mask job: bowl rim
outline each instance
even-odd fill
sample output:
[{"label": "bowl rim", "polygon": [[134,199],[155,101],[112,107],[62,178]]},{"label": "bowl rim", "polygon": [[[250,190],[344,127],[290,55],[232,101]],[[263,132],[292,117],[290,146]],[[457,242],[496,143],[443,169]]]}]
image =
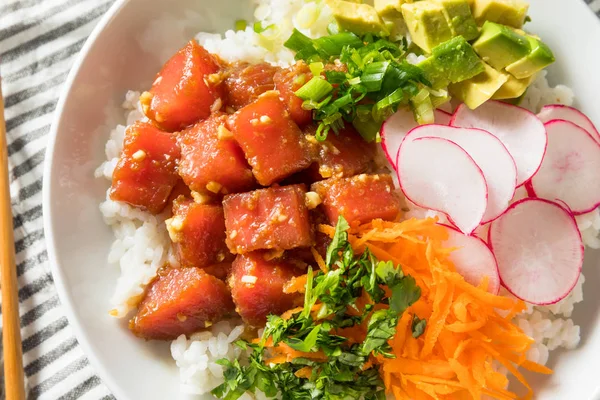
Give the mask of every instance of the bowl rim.
[{"label": "bowl rim", "polygon": [[[54,151],[58,134],[58,128],[63,116],[64,107],[73,87],[74,82],[80,72],[80,68],[97,39],[107,26],[130,0],[116,0],[100,19],[86,40],[80,52],[75,58],[61,91],[52,119],[46,147],[42,181],[42,199],[43,223],[48,261],[53,279],[55,288],[67,319],[75,337],[80,345],[85,357],[89,360],[94,372],[108,388],[111,393],[119,400],[126,400],[131,399],[114,380],[113,376],[93,351],[91,343],[76,315],[73,304],[68,294],[65,275],[59,265],[56,253],[56,241],[54,237],[54,225],[52,221],[51,190],[50,186],[54,161]],[[571,6],[585,9],[589,22],[593,20],[595,24],[600,25],[600,20],[585,1],[581,0]],[[600,400],[600,384],[592,398]]]},{"label": "bowl rim", "polygon": [[81,50],[75,59],[62,89],[52,120],[45,152],[45,157],[42,181],[42,203],[44,232],[48,256],[48,260],[56,291],[70,326],[76,339],[81,346],[82,351],[90,363],[94,371],[117,399],[128,399],[128,397],[114,380],[109,372],[100,361],[94,352],[86,334],[75,315],[73,305],[67,293],[66,280],[58,262],[55,250],[56,246],[53,230],[50,186],[52,173],[52,167],[54,163],[54,150],[58,133],[58,128],[63,116],[63,112],[67,98],[72,90],[74,81],[79,74],[81,65],[88,56],[89,51],[98,37],[129,0],[116,0],[100,19],[86,40]]}]

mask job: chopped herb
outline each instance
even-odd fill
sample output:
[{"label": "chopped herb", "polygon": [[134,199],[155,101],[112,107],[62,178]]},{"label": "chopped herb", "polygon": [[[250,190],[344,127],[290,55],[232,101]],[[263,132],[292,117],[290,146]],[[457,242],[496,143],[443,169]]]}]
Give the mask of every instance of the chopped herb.
[{"label": "chopped herb", "polygon": [[[270,314],[260,342],[256,344],[240,341],[235,343],[249,353],[248,361],[242,363],[225,359],[218,362],[225,367],[224,376],[225,382],[211,391],[215,396],[227,400],[236,400],[246,392],[262,391],[269,399],[280,395],[283,400],[302,399],[348,399],[385,400],[384,386],[377,367],[367,366],[370,356],[394,357],[389,341],[395,334],[398,321],[403,312],[420,297],[420,291],[412,277],[404,275],[401,268],[389,262],[379,262],[368,250],[356,255],[348,240],[348,223],[340,216],[333,238],[326,255],[327,272],[308,270],[303,310],[286,319]],[[287,362],[270,362],[271,350],[283,344],[307,355]],[[346,337],[337,334],[339,329],[359,326],[367,326],[363,342],[350,342]],[[372,303],[360,308],[357,301],[364,296],[365,291],[373,303],[384,305],[375,311]],[[413,334],[425,330],[425,322],[415,316],[413,322]],[[311,353],[319,353],[321,357],[312,357]],[[318,312],[313,308],[318,303]]]},{"label": "chopped herb", "polygon": [[412,327],[412,335],[415,339],[416,338],[420,337],[424,332],[426,327],[426,321],[425,319],[421,319],[417,316],[415,315],[413,316]]},{"label": "chopped herb", "polygon": [[[380,140],[379,133],[382,123],[401,106],[414,106],[410,100],[431,84],[426,79],[421,68],[409,64],[405,61],[407,44],[404,39],[394,42],[374,36],[370,34],[360,37],[352,33],[334,31],[334,27],[330,27],[330,35],[313,40],[296,29],[285,43],[286,47],[296,52],[295,60],[303,60],[311,65],[336,62],[344,64],[344,70],[324,71],[325,79],[337,88],[330,97],[305,103],[304,108],[313,110],[313,119],[319,123],[316,135],[317,140],[325,140],[332,129],[336,135],[345,123],[352,123],[366,141]],[[420,116],[426,111],[423,98],[418,104]],[[296,94],[305,94],[302,86]]]},{"label": "chopped herb", "polygon": [[253,28],[254,32],[260,34],[271,28],[275,26],[275,24],[273,24],[266,26],[263,25],[262,22],[256,22],[255,24],[254,22]]},{"label": "chopped herb", "polygon": [[242,31],[246,29],[248,25],[248,23],[246,20],[242,19],[238,20],[236,20],[235,23],[234,27],[236,31]]}]

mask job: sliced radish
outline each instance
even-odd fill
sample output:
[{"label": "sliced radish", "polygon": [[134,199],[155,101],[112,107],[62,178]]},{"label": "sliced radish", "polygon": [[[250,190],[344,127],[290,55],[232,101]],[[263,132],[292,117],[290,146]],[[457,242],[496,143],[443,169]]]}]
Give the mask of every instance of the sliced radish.
[{"label": "sliced radish", "polygon": [[[383,123],[380,134],[382,139],[381,145],[386,157],[391,165],[396,169],[396,156],[401,143],[405,136],[413,129],[419,126],[415,119],[412,110],[400,109]],[[442,110],[437,109],[433,111],[436,124],[449,125],[452,115]]]},{"label": "sliced radish", "polygon": [[573,107],[557,104],[550,105],[544,106],[537,116],[544,123],[559,119],[569,121],[579,126],[584,129],[593,136],[596,141],[600,143],[600,134],[590,119],[584,114]]},{"label": "sliced radish", "polygon": [[515,162],[503,143],[493,135],[483,130],[468,128],[460,128],[441,125],[423,125],[412,130],[409,137],[413,140],[419,137],[437,137],[450,140],[466,151],[482,171],[488,187],[488,201],[486,211],[483,218],[482,223],[487,223],[501,215],[507,208],[515,193],[517,172]]},{"label": "sliced radish", "polygon": [[449,238],[443,243],[445,247],[452,248],[458,248],[450,254],[449,258],[455,266],[457,272],[462,275],[467,282],[475,286],[479,285],[485,277],[489,277],[488,290],[491,293],[498,294],[500,287],[500,281],[497,264],[494,255],[484,241],[477,237],[465,235],[451,226],[444,225],[448,228]]},{"label": "sliced radish", "polygon": [[390,164],[396,169],[396,156],[401,143],[405,136],[413,129],[419,125],[415,120],[414,115],[411,110],[400,109],[383,123],[380,134],[382,139],[381,144],[383,150]]},{"label": "sliced radish", "polygon": [[581,235],[573,215],[556,203],[541,199],[525,199],[511,205],[505,214],[491,224],[488,241],[496,258],[501,282],[512,294],[529,303],[542,305],[555,303],[567,296],[575,285],[579,277],[583,263],[584,251]]},{"label": "sliced radish", "polygon": [[452,118],[452,114],[449,113],[445,111],[439,109],[435,109],[434,112],[434,119],[436,124],[443,125],[450,125],[450,122]]},{"label": "sliced radish", "polygon": [[422,207],[445,213],[453,223],[465,234],[469,234],[479,225],[485,212],[487,204],[487,186],[481,170],[464,149],[449,140],[436,137],[421,137],[411,140],[409,133],[399,149],[398,177],[402,191],[409,200]]},{"label": "sliced radish", "polygon": [[498,101],[489,101],[474,110],[470,110],[466,105],[462,104],[456,110],[451,122],[452,126],[483,129],[491,133],[500,139],[513,157],[517,166],[517,186],[521,185],[532,177],[540,167],[546,150],[547,138],[543,123],[532,113],[523,108]]},{"label": "sliced radish", "polygon": [[553,120],[546,124],[546,128],[548,135],[548,148],[541,168],[531,181],[532,192],[538,197],[553,200],[563,200],[576,215],[590,212],[600,204],[600,179],[596,176],[600,168],[600,146],[587,131],[571,122],[563,120]]}]

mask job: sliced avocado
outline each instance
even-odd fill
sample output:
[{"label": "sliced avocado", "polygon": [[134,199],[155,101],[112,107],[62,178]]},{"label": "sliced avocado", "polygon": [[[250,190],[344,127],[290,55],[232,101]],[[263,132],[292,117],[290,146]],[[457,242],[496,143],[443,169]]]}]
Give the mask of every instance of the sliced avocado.
[{"label": "sliced avocado", "polygon": [[482,24],[486,21],[489,21],[511,26],[515,28],[521,28],[525,21],[529,7],[529,3],[524,0],[475,0],[473,6],[473,14],[478,24]]},{"label": "sliced avocado", "polygon": [[455,36],[463,36],[468,41],[475,39],[479,36],[479,32],[477,24],[471,12],[470,6],[467,0],[433,0],[442,6],[444,11],[445,16],[450,25],[454,37]]},{"label": "sliced avocado", "polygon": [[488,21],[483,25],[479,39],[472,46],[482,59],[496,69],[501,70],[507,66],[521,59],[529,54],[531,49],[528,39],[507,26]]},{"label": "sliced avocado", "polygon": [[449,91],[458,99],[465,103],[469,108],[474,109],[489,100],[508,80],[508,74],[503,73],[496,70],[484,62],[485,71],[480,74],[468,80],[453,84],[449,86]]},{"label": "sliced avocado", "polygon": [[506,70],[516,78],[519,79],[523,79],[536,73],[554,62],[555,58],[551,50],[547,45],[537,38],[529,35],[527,38],[529,42],[531,50],[529,54],[523,58],[507,66]]},{"label": "sliced avocado", "polygon": [[402,13],[413,42],[415,43],[426,52],[431,53],[432,48],[452,38],[452,31],[445,16],[443,7],[439,4],[428,1],[420,1],[413,3],[406,3],[401,6]]},{"label": "sliced avocado", "polygon": [[504,84],[492,97],[492,99],[504,100],[505,99],[513,99],[518,98],[524,94],[527,89],[532,83],[536,76],[535,74],[523,79],[518,79],[513,76],[507,73],[508,79]]},{"label": "sliced avocado", "polygon": [[370,33],[381,36],[388,36],[389,34],[383,21],[377,13],[374,7],[367,4],[363,4],[342,0],[327,0],[327,4],[331,9],[334,17],[341,28],[359,35]]},{"label": "sliced avocado", "polygon": [[374,6],[376,11],[381,17],[391,19],[396,19],[402,17],[401,8],[402,4],[412,2],[412,0],[374,0]]}]

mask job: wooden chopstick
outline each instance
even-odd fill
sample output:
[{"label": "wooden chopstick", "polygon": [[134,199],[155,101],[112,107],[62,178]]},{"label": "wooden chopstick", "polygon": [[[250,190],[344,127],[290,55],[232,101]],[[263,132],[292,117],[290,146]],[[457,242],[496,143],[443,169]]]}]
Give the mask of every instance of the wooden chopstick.
[{"label": "wooden chopstick", "polygon": [[24,381],[20,327],[20,323],[17,276],[15,262],[13,228],[13,221],[10,192],[6,130],[3,99],[0,78],[0,287],[2,302],[2,325],[4,365],[4,376],[5,396],[6,400],[25,400]]}]

